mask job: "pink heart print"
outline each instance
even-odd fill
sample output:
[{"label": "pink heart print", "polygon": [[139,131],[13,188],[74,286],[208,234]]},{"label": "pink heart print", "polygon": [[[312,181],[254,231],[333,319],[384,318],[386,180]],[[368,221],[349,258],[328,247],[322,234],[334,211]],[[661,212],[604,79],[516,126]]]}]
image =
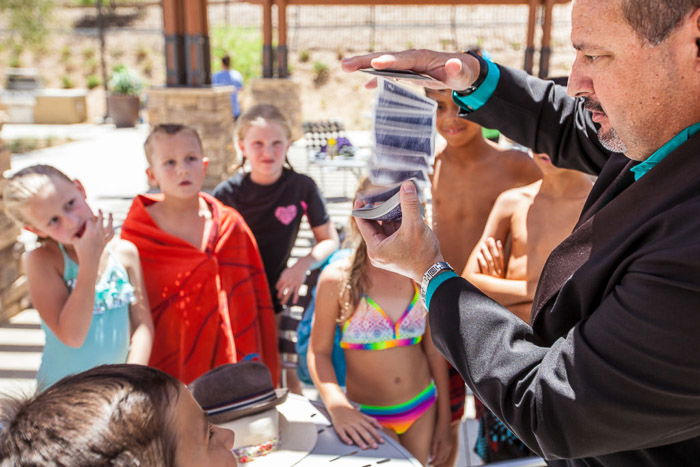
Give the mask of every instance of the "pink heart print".
[{"label": "pink heart print", "polygon": [[278,220],[285,225],[289,225],[297,216],[297,205],[289,205],[287,206],[283,206],[277,207],[275,211],[275,215]]}]

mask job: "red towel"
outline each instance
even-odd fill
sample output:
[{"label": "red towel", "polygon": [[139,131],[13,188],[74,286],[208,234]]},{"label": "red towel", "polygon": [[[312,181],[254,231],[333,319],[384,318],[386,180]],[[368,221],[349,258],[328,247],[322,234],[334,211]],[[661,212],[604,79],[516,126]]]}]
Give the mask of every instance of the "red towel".
[{"label": "red towel", "polygon": [[135,198],[122,228],[122,237],[134,243],[139,250],[146,288],[155,326],[155,335],[150,365],[171,374],[187,384],[210,369],[226,363],[232,363],[257,353],[270,370],[275,385],[279,384],[280,368],[277,347],[277,334],[275,320],[264,269],[254,236],[240,214],[207,194],[199,194],[209,204],[212,214],[212,225],[204,251],[160,229],[145,208],[162,199],[162,195],[140,195]]}]

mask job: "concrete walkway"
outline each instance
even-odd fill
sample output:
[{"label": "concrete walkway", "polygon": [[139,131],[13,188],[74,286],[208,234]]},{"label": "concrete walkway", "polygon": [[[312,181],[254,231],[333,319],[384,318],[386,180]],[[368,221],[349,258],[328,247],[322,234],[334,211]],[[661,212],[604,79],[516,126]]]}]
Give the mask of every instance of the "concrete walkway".
[{"label": "concrete walkway", "polygon": [[[91,207],[114,213],[116,225],[121,225],[134,196],[148,190],[145,174],[146,163],[142,145],[148,130],[145,124],[133,129],[117,129],[110,125],[7,125],[3,127],[1,138],[60,136],[72,138],[74,142],[12,157],[12,170],[39,163],[51,164],[84,183]],[[39,326],[39,314],[30,308],[7,323],[0,323],[0,393],[13,394],[32,394],[35,389],[34,377],[39,365],[45,337]],[[354,194],[356,179],[350,171],[326,169],[322,178],[319,166],[309,164],[303,144],[298,142],[290,148],[289,159],[296,170],[307,174],[316,180],[326,199],[332,222],[345,225],[350,214],[351,205],[349,197]],[[465,418],[460,435],[460,455],[458,467],[482,465],[474,455],[470,456],[463,446],[472,446],[477,427],[476,420]],[[307,254],[314,238],[305,220],[291,255],[298,257]],[[367,145],[369,136],[367,132],[348,134],[355,145]],[[311,387],[304,392],[313,399],[317,395]],[[32,237],[26,234],[23,239],[30,242]],[[464,436],[468,435],[469,440],[465,445]]]}]

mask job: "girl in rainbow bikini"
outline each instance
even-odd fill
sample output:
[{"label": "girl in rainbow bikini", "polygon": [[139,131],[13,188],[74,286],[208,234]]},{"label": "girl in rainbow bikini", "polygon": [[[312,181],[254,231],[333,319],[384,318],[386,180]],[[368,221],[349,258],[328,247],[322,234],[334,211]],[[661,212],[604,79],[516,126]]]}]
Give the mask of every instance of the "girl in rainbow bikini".
[{"label": "girl in rainbow bikini", "polygon": [[[308,365],[312,378],[331,417],[333,425],[340,438],[347,444],[355,444],[363,449],[374,448],[383,441],[380,430],[398,441],[422,464],[443,462],[450,451],[449,423],[450,418],[447,365],[434,346],[429,331],[426,313],[415,283],[408,278],[373,267],[367,258],[365,244],[351,219],[356,248],[348,259],[332,263],[322,272],[317,286],[316,307],[308,354]],[[344,350],[347,366],[347,394],[339,387],[331,359],[335,329],[340,324],[342,332],[341,346]],[[365,180],[360,187],[361,193],[372,189]]]}]

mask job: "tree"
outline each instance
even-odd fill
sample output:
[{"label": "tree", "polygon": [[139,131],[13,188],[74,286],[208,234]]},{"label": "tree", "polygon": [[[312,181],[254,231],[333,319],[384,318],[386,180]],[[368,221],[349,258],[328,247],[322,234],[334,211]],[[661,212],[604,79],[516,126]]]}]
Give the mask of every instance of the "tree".
[{"label": "tree", "polygon": [[21,46],[36,49],[42,47],[49,32],[47,24],[50,24],[50,18],[54,5],[54,0],[0,0],[0,11],[7,19],[7,25],[10,32],[8,43],[13,46]]}]

